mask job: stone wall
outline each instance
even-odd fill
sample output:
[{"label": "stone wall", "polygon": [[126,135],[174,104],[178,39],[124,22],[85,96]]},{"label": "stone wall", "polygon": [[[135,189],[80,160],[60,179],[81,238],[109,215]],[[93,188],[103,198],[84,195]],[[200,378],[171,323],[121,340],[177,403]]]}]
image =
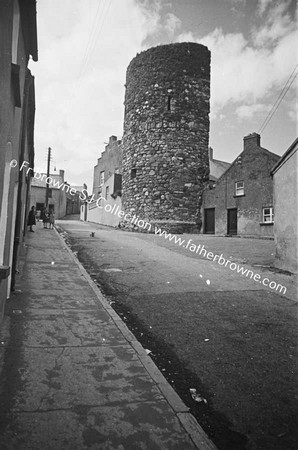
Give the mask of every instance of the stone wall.
[{"label": "stone wall", "polygon": [[141,219],[154,223],[162,222],[172,224],[179,224],[188,229],[200,226],[201,221],[200,212],[202,193],[209,176],[208,142],[209,138],[210,60],[210,53],[207,47],[193,43],[181,43],[155,47],[139,54],[132,60],[127,70],[125,102],[124,132],[122,144],[123,154],[123,209],[127,212],[134,213]]}]

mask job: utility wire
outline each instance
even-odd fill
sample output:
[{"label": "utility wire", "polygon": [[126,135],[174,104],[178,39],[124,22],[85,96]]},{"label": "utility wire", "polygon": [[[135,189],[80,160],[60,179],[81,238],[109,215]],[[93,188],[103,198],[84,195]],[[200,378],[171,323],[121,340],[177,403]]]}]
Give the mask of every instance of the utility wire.
[{"label": "utility wire", "polygon": [[101,1],[99,1],[96,13],[94,17],[93,24],[91,28],[91,32],[90,32],[88,41],[86,46],[84,55],[82,61],[81,68],[80,66],[79,78],[80,78],[83,72],[83,70],[87,60],[91,45],[91,43],[94,38],[97,26],[97,21],[99,17],[99,14],[100,8],[103,4],[103,2]]},{"label": "utility wire", "polygon": [[[106,17],[111,5],[111,0],[103,0],[98,6],[93,25],[85,51],[79,75],[80,79],[85,72],[92,54],[94,50],[99,36],[102,28],[104,24]],[[100,11],[100,6],[102,7]]]},{"label": "utility wire", "polygon": [[106,17],[111,5],[111,0],[108,0],[103,7],[102,14],[102,18],[101,23],[100,21],[97,31],[96,29],[96,34],[94,37],[93,44],[90,48],[90,50],[87,58],[85,67],[87,67],[91,56],[95,48],[102,29],[105,22]]},{"label": "utility wire", "polygon": [[290,75],[278,97],[272,107],[270,111],[266,117],[259,130],[258,133],[261,134],[269,123],[272,118],[277,110],[281,102],[287,93],[294,81],[297,75],[297,72],[294,76],[294,74],[298,66],[298,64],[297,64]]}]

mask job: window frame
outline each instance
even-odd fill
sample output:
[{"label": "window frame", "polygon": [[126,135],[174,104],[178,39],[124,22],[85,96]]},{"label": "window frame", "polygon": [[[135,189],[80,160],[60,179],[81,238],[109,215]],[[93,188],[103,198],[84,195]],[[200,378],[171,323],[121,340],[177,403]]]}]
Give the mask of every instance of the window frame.
[{"label": "window frame", "polygon": [[[245,196],[243,195],[245,195],[244,186],[244,181],[236,181],[235,184],[235,197]],[[242,187],[236,186],[241,183],[242,183]],[[239,192],[240,191],[242,192]]]},{"label": "window frame", "polygon": [[99,186],[101,187],[104,183],[104,177],[105,171],[100,171],[99,182]]},{"label": "window frame", "polygon": [[[262,208],[262,223],[270,224],[274,223],[274,209],[275,208],[266,206]],[[265,210],[269,210],[269,214],[265,214]],[[269,220],[266,219],[266,217],[268,218],[269,216]]]}]

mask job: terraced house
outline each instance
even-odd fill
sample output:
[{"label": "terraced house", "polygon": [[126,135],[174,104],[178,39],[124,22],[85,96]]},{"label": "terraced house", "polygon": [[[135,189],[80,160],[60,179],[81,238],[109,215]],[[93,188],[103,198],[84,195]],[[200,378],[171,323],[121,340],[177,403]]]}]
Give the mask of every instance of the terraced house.
[{"label": "terraced house", "polygon": [[0,124],[0,263],[0,323],[2,318],[6,299],[10,297],[11,290],[14,286],[14,277],[17,265],[19,248],[26,230],[26,220],[29,204],[31,174],[27,176],[25,171],[18,170],[24,160],[28,161],[30,167],[34,167],[34,133],[35,99],[34,78],[28,68],[29,57],[37,62],[36,4],[34,0],[1,0],[0,5]]},{"label": "terraced house", "polygon": [[202,212],[204,233],[219,235],[273,238],[274,234],[273,182],[270,174],[271,170],[281,157],[260,146],[260,135],[255,132],[243,138],[243,150],[231,165],[203,195]]}]

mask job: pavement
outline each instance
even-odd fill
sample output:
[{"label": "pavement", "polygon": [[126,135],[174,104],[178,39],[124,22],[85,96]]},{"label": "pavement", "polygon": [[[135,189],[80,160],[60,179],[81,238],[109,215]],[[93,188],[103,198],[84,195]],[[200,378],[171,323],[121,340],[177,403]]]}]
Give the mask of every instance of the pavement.
[{"label": "pavement", "polygon": [[[297,347],[297,290],[294,276],[269,270],[274,258],[274,242],[270,240],[208,237],[201,235],[193,236],[194,242],[202,244],[212,252],[219,254],[279,284],[287,287],[286,294],[279,293],[251,279],[200,256],[176,244],[154,235],[127,232],[90,223],[74,221],[59,221],[64,237],[92,278],[97,282],[112,306],[144,347],[151,350],[151,357],[180,396],[213,442],[222,450],[289,450],[297,447],[296,421],[297,411],[296,395],[297,379],[296,351]],[[194,388],[207,400],[206,404],[194,402],[189,393],[189,388]],[[190,235],[181,235],[187,242]]]},{"label": "pavement", "polygon": [[5,317],[0,329],[0,450],[12,449],[45,450],[105,449],[110,450],[169,449],[186,450],[190,449],[217,450],[190,412],[157,368],[150,357],[105,299],[84,269],[55,230],[44,229],[39,221],[35,233],[28,233],[21,257],[20,271],[15,292],[7,302]]}]

